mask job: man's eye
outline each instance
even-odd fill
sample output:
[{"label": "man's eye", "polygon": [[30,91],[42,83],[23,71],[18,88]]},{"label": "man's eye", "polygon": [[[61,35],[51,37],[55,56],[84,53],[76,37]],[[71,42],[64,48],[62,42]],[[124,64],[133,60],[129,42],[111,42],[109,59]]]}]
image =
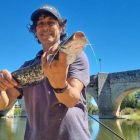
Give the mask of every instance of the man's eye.
[{"label": "man's eye", "polygon": [[41,27],[45,25],[45,24],[49,26],[52,26],[56,23],[52,21],[46,23],[42,22],[37,23],[37,26]]},{"label": "man's eye", "polygon": [[43,22],[39,22],[41,23],[37,23],[37,26],[43,26]]},{"label": "man's eye", "polygon": [[53,22],[49,22],[48,24],[52,26],[52,25],[56,24]]}]

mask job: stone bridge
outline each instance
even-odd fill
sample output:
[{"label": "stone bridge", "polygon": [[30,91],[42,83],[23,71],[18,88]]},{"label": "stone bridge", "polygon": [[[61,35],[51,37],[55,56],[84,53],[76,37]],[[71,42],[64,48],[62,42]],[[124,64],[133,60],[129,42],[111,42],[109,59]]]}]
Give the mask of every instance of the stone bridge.
[{"label": "stone bridge", "polygon": [[[100,73],[99,71],[98,75],[94,75],[90,76],[90,83],[87,88],[87,92],[94,98],[98,106],[99,110],[99,118],[115,118],[120,115],[119,114],[120,106],[125,97],[130,93],[136,90],[140,89],[140,70],[131,70],[133,71],[128,71],[112,73]],[[20,99],[20,103],[22,104],[22,116],[26,116],[26,114],[24,102],[24,98],[23,97],[21,101]],[[0,111],[0,114],[1,116],[6,114],[9,110]]]},{"label": "stone bridge", "polygon": [[140,70],[131,70],[133,71],[128,71],[112,73],[100,73],[99,71],[98,75],[94,75],[90,76],[90,83],[87,88],[87,92],[94,98],[96,103],[97,103],[99,110],[99,118],[115,118],[120,115],[119,114],[120,106],[125,97],[130,93],[139,89],[140,89]]}]

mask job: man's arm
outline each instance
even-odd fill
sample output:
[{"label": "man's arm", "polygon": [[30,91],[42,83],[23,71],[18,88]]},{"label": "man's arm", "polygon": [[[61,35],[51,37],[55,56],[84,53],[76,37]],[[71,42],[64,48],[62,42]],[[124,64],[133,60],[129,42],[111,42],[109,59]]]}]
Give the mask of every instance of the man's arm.
[{"label": "man's arm", "polygon": [[68,82],[68,86],[67,90],[66,90],[62,93],[61,94],[55,93],[56,96],[59,101],[60,102],[64,104],[69,108],[71,108],[75,106],[78,102],[80,98],[80,94],[84,86],[82,82],[77,79],[71,78],[70,78],[66,81]]},{"label": "man's arm", "polygon": [[56,93],[55,94],[57,98],[61,103],[65,104],[68,108],[72,108],[73,107],[77,104],[80,98],[80,94],[84,86],[84,84],[80,81],[78,79],[72,78],[67,79],[69,65],[67,65],[66,58],[67,57],[66,54],[60,52],[59,55],[59,61],[55,62],[52,62],[50,66],[48,61],[47,63],[47,61],[46,58],[48,54],[45,52],[42,57],[42,68],[46,77],[47,77],[51,85],[54,89],[63,89],[67,84],[68,82],[68,87],[66,91],[65,92],[60,94]]},{"label": "man's arm", "polygon": [[1,72],[0,70],[0,89],[1,93],[0,98],[0,110],[3,110],[7,108],[20,94],[20,92],[16,89],[13,87],[17,85],[17,83],[13,78],[10,72],[6,70],[2,70]]},{"label": "man's arm", "polygon": [[7,89],[6,91],[1,91],[0,100],[0,110],[3,110],[9,107],[12,102],[15,101],[15,98],[16,100],[19,95],[20,97],[20,93],[17,89],[13,88],[9,88],[11,89]]}]

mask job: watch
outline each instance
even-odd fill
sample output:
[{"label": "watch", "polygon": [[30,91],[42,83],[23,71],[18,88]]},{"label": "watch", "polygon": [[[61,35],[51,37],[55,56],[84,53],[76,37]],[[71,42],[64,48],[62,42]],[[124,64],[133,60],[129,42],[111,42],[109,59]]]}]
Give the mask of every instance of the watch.
[{"label": "watch", "polygon": [[55,92],[59,94],[63,93],[68,87],[68,82],[66,86],[67,87],[62,88],[64,89],[57,88],[59,89],[56,89],[52,87]]}]

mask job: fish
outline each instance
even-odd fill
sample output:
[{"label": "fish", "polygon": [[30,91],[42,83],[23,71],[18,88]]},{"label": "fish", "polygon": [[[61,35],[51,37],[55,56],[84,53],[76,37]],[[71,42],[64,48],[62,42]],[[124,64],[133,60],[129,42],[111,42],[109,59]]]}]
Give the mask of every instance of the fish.
[{"label": "fish", "polygon": [[[64,41],[62,42],[58,45],[58,49],[56,53],[54,54],[49,54],[46,59],[47,59],[48,62],[50,62],[50,67],[51,63],[59,60],[59,52],[63,52],[63,53],[67,54],[66,61],[68,65],[72,64],[76,59],[78,56],[84,49],[85,48],[88,41],[85,35],[82,31],[78,31],[74,33]],[[18,83],[17,87],[20,88],[25,88],[32,87],[38,85],[39,85],[45,81],[47,79],[43,72],[42,67],[41,60],[39,60],[39,61],[32,65],[22,68],[19,69],[11,73],[13,77],[17,82]]]}]

